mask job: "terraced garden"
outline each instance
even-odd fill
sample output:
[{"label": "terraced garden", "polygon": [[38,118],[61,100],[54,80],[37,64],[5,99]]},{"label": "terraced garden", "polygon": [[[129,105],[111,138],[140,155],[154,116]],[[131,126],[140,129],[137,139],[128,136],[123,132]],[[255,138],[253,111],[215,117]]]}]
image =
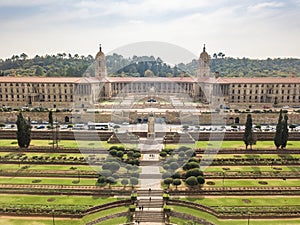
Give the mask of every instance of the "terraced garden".
[{"label": "terraced garden", "polygon": [[[22,152],[11,149],[13,140],[1,141],[0,160],[0,224],[28,224],[48,225],[53,224],[53,216],[56,225],[82,225],[103,218],[107,219],[96,224],[124,224],[130,221],[129,205],[132,188],[130,182],[124,185],[120,179],[112,184],[98,183],[99,172],[103,171],[102,166],[109,155],[103,147],[108,149],[113,145],[103,144],[100,149],[87,143],[83,144],[92,151],[82,154],[76,148],[76,141],[60,141],[60,151],[53,151],[47,140],[40,140],[32,143],[38,148],[31,147],[27,152]],[[241,142],[224,142],[223,146],[229,146],[233,148],[220,151],[210,166],[205,166],[205,156],[201,149],[197,150],[192,158],[203,161],[205,184],[196,186],[188,186],[183,182],[176,186],[171,184],[169,188],[163,184],[163,188],[167,189],[170,197],[167,203],[171,209],[169,214],[170,222],[180,224],[185,224],[189,221],[195,221],[194,225],[206,222],[219,225],[228,224],[232,225],[241,224],[270,225],[276,224],[289,225],[300,224],[300,180],[300,155],[297,151],[289,152],[281,151],[277,152],[269,148],[270,142],[262,143],[259,150],[247,151],[240,149]],[[136,166],[121,166],[115,174],[117,178],[126,176],[129,171],[138,173],[140,169]],[[123,160],[127,160],[131,157],[124,151]],[[298,146],[299,142],[291,142],[293,147]],[[198,142],[198,147],[207,144]],[[106,217],[112,215],[119,215],[115,218]],[[180,161],[181,157],[177,155],[175,159]],[[164,174],[169,169],[161,169]],[[91,167],[86,161],[93,162]]]}]

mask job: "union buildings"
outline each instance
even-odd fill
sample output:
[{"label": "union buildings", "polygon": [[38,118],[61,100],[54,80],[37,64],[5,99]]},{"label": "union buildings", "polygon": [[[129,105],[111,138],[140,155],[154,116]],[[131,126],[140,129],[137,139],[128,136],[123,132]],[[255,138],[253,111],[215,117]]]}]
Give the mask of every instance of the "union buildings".
[{"label": "union buildings", "polygon": [[146,94],[150,92],[154,92],[158,95],[183,94],[188,95],[191,99],[208,103],[214,100],[220,104],[228,106],[235,105],[270,105],[277,104],[280,106],[286,105],[295,106],[300,106],[300,77],[276,78],[235,78],[215,77],[210,70],[210,57],[206,51],[205,46],[199,58],[199,66],[196,77],[174,77],[170,78],[158,77],[108,77],[107,74],[105,56],[100,47],[95,59],[95,76],[78,77],[24,77],[12,76],[0,77],[0,99],[2,106],[18,107],[29,106],[35,107],[62,108],[68,108],[75,107],[86,108],[101,102],[101,100],[117,98],[122,94]]}]

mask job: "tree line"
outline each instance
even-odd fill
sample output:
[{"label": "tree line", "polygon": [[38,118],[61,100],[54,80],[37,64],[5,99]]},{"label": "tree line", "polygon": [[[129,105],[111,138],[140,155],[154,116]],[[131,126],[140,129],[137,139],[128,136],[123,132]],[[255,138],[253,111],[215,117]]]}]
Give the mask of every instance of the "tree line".
[{"label": "tree line", "polygon": [[[94,76],[94,57],[90,55],[86,56],[77,54],[58,53],[55,55],[36,56],[30,59],[25,53],[18,55],[14,55],[10,58],[4,60],[0,58],[0,76],[16,75],[27,76],[41,76],[54,77],[58,76],[69,77],[79,77],[84,75],[88,69],[91,76]],[[300,59],[288,58],[283,59],[279,58],[272,59],[270,58],[262,60],[258,59],[240,58],[225,57],[224,53],[221,52],[213,54],[211,61],[211,73],[218,72],[220,77],[277,77],[300,76]],[[106,56],[107,68],[109,76],[127,76],[142,77],[146,76],[169,77],[175,77],[185,75],[196,75],[198,67],[198,61],[197,58],[186,64],[180,63],[174,66],[169,65],[160,58],[156,58],[153,56],[134,56],[131,58],[126,58],[121,55],[114,53],[114,54]]]}]

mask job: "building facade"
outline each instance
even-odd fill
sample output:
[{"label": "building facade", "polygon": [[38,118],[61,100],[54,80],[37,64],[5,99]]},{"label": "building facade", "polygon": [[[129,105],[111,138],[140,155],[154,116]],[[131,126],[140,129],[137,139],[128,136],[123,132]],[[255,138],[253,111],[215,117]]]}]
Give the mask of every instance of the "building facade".
[{"label": "building facade", "polygon": [[259,78],[236,78],[216,77],[210,70],[210,57],[206,50],[205,45],[199,59],[199,66],[196,77],[174,77],[170,78],[156,77],[108,77],[107,73],[105,55],[100,47],[100,51],[96,54],[95,63],[95,77],[88,76],[79,78],[71,77],[19,77],[15,76],[5,77],[0,77],[0,99],[2,106],[21,107],[28,106],[37,107],[60,108],[86,108],[94,105],[104,100],[117,98],[129,94],[136,94],[146,95],[151,92],[159,95],[184,94],[196,101],[201,101],[205,103],[215,103],[220,106],[224,105],[240,105],[238,104],[248,105],[259,104],[300,106],[300,77],[276,78],[267,77]]}]

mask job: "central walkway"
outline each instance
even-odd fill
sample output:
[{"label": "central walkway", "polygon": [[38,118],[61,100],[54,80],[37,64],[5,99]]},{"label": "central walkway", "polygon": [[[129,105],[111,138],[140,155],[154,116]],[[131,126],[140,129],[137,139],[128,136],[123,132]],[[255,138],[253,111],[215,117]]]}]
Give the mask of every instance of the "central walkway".
[{"label": "central walkway", "polygon": [[141,149],[142,157],[140,164],[142,170],[140,176],[141,185],[137,192],[137,205],[134,220],[135,224],[146,225],[160,225],[165,224],[165,217],[163,209],[164,202],[163,201],[163,192],[160,185],[161,179],[161,174],[159,170],[159,153],[163,146],[162,144],[162,140],[156,139],[140,139],[139,149]]}]

